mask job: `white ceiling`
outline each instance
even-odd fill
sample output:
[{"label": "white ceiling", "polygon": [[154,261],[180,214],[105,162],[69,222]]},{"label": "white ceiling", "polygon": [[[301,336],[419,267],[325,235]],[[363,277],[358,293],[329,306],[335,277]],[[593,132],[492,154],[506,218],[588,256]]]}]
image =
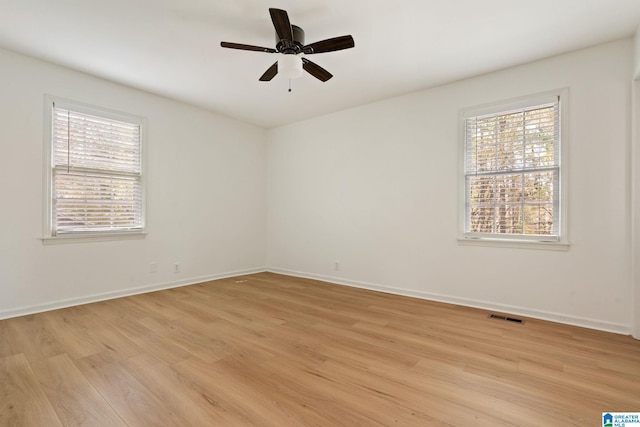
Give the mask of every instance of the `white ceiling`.
[{"label": "white ceiling", "polygon": [[[37,57],[131,86],[194,104],[221,114],[269,128],[573,50],[633,35],[640,22],[640,0],[347,0],[232,0],[0,0],[0,47]],[[356,45],[354,49],[315,55],[309,58],[335,75],[325,84],[307,74],[292,82],[293,92],[287,93],[288,81],[279,75],[267,83],[257,81],[278,55],[220,48],[220,41],[275,47],[275,35],[268,11],[269,6],[287,10],[291,21],[305,30],[307,43],[352,33]]]}]

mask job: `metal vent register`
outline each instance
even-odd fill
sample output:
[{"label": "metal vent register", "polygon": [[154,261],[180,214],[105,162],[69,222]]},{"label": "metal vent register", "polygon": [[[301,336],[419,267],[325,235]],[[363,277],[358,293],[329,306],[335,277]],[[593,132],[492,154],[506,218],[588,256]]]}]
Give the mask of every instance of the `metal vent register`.
[{"label": "metal vent register", "polygon": [[524,320],[512,317],[509,317],[501,315],[493,314],[489,314],[489,318],[507,321],[522,324],[524,324]]}]

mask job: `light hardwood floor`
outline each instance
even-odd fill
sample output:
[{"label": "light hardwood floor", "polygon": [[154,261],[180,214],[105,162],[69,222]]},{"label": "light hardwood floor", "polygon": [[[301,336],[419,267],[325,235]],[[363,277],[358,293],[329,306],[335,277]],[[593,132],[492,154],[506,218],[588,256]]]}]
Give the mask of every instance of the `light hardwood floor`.
[{"label": "light hardwood floor", "polygon": [[530,319],[522,325],[487,318],[488,312],[267,273],[261,273],[0,321],[0,425],[5,426],[315,426],[601,426],[602,411],[640,411],[640,341],[618,335]]}]

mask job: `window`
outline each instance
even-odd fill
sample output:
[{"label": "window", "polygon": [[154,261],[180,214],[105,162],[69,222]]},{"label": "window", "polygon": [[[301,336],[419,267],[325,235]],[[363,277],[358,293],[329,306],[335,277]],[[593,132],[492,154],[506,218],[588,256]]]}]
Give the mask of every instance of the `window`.
[{"label": "window", "polygon": [[559,94],[495,107],[468,111],[463,114],[464,156],[464,212],[462,238],[466,240],[521,241],[566,243],[566,233],[564,221],[565,204],[562,196],[561,145],[561,102]]},{"label": "window", "polygon": [[48,167],[47,216],[45,237],[70,237],[123,234],[141,234],[144,228],[143,171],[142,141],[143,120],[136,117],[48,97],[49,116],[47,146]]}]

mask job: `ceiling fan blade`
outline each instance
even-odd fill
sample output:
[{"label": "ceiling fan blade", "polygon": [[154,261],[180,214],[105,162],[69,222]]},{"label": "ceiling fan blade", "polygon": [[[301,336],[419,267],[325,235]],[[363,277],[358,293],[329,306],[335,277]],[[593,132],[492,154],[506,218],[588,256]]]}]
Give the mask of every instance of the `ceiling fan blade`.
[{"label": "ceiling fan blade", "polygon": [[278,71],[278,63],[277,61],[260,77],[259,81],[269,81],[271,80],[277,75]]},{"label": "ceiling fan blade", "polygon": [[333,77],[333,75],[323,68],[311,61],[305,58],[302,58],[303,64],[303,69],[310,74],[323,82],[327,81]]},{"label": "ceiling fan blade", "polygon": [[303,53],[308,54],[322,53],[336,51],[355,47],[354,38],[350,35],[346,35],[342,36],[324,40],[318,42],[312,43],[303,47]]},{"label": "ceiling fan blade", "polygon": [[274,27],[277,35],[280,40],[293,41],[293,32],[287,12],[284,10],[274,8],[270,8],[269,10]]},{"label": "ceiling fan blade", "polygon": [[277,53],[276,49],[257,46],[243,44],[226,42],[221,42],[221,47],[242,50],[253,51],[257,51],[271,53]]}]

